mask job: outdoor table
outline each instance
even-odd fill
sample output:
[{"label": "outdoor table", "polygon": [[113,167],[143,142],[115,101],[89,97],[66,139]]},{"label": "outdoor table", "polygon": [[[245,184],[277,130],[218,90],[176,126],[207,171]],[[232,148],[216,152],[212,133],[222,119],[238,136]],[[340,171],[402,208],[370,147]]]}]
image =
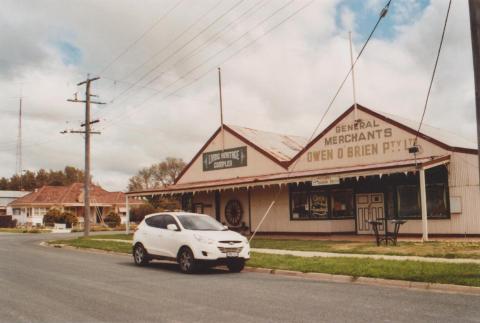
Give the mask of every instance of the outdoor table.
[{"label": "outdoor table", "polygon": [[388,244],[388,240],[392,241],[393,245],[395,245],[397,244],[397,240],[400,227],[402,225],[407,222],[406,220],[394,219],[389,221],[394,224],[394,229],[393,233],[389,233],[387,230],[385,237],[386,244]]},{"label": "outdoor table", "polygon": [[378,226],[381,225],[382,225],[383,221],[380,221],[380,219],[375,219],[377,220],[366,220],[366,222],[370,224],[372,226],[376,239],[377,246],[381,246],[380,245],[382,238],[378,230]]},{"label": "outdoor table", "polygon": [[381,246],[380,245],[383,240],[387,246],[389,240],[395,245],[397,244],[397,240],[400,226],[408,221],[405,220],[394,219],[389,221],[394,224],[394,231],[389,233],[387,229],[385,234],[380,234],[379,229],[378,231],[378,226],[382,225],[385,221],[385,225],[387,224],[387,220],[383,218],[378,218],[374,220],[366,220],[372,227],[375,235],[376,241],[377,246]]}]

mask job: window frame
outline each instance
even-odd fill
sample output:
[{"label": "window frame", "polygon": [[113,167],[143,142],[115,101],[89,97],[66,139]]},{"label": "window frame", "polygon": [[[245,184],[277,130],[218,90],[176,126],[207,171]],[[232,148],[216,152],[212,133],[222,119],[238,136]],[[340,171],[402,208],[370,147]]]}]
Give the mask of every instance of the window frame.
[{"label": "window frame", "polygon": [[[395,200],[395,219],[416,220],[422,220],[421,211],[421,196],[420,187],[416,185],[410,184],[403,185],[396,185],[394,194]],[[449,197],[449,187],[448,183],[436,181],[431,183],[426,183],[427,205],[427,220],[445,220],[451,219],[451,215]],[[398,188],[404,186],[417,186],[418,208],[419,210],[417,215],[409,216],[400,216],[400,204]],[[443,186],[443,193],[445,202],[446,215],[442,216],[437,216],[433,217],[430,215],[430,211],[428,207],[428,191],[429,187],[436,186],[438,185]]]},{"label": "window frame", "polygon": [[[317,186],[313,187],[309,185],[299,185],[295,187],[291,184],[289,187],[289,207],[290,221],[322,221],[351,220],[355,220],[356,216],[355,203],[355,191],[354,187],[330,186]],[[332,204],[333,192],[337,192],[340,191],[350,191],[352,196],[352,200],[353,206],[352,211],[350,216],[342,217],[337,217],[333,216]],[[311,195],[316,192],[320,192],[325,194],[327,198],[327,205],[328,211],[326,217],[315,217],[311,216],[312,210]],[[306,194],[308,209],[307,213],[311,215],[307,217],[301,217],[295,218],[293,215],[293,194]]]}]

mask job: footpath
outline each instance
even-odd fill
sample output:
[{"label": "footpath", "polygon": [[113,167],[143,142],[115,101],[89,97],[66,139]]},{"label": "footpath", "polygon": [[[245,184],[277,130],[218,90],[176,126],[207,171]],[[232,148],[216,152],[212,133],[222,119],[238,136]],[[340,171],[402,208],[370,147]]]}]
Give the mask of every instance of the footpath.
[{"label": "footpath", "polygon": [[[360,258],[377,259],[403,261],[407,260],[414,261],[430,262],[445,263],[454,263],[458,264],[467,263],[480,264],[480,259],[458,258],[447,258],[431,257],[409,256],[388,255],[378,254],[364,254],[342,253],[323,252],[313,251],[301,251],[278,249],[255,248],[251,248],[251,252],[278,255],[288,255],[300,257],[314,257],[337,258]],[[131,240],[113,239],[93,239],[91,240],[131,243]]]}]

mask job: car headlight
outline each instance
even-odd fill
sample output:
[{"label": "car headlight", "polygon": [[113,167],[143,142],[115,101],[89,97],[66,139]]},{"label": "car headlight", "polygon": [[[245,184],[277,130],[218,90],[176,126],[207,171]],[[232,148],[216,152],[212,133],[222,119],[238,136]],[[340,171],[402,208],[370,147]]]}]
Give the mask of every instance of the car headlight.
[{"label": "car headlight", "polygon": [[194,237],[198,242],[208,244],[213,244],[214,242],[214,240],[210,238],[205,237],[197,234],[194,234]]}]

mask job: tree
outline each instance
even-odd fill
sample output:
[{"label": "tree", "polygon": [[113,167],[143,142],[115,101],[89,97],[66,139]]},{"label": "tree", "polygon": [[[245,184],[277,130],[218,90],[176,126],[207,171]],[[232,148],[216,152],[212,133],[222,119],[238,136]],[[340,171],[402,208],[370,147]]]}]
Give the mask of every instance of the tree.
[{"label": "tree", "polygon": [[157,209],[150,204],[144,204],[134,207],[130,210],[130,220],[131,222],[140,223],[146,215],[157,212]]},{"label": "tree", "polygon": [[185,166],[185,162],[180,158],[167,157],[165,160],[159,163],[140,169],[137,174],[129,179],[128,190],[131,191],[140,190],[157,189],[173,183]]},{"label": "tree", "polygon": [[8,178],[2,177],[0,180],[0,190],[24,190],[31,191],[37,188],[39,188],[45,185],[58,186],[63,186],[78,182],[83,182],[84,177],[83,171],[71,166],[66,166],[64,170],[52,170],[46,171],[45,169],[41,169],[36,172],[28,170],[23,172],[21,175],[15,174]]}]

